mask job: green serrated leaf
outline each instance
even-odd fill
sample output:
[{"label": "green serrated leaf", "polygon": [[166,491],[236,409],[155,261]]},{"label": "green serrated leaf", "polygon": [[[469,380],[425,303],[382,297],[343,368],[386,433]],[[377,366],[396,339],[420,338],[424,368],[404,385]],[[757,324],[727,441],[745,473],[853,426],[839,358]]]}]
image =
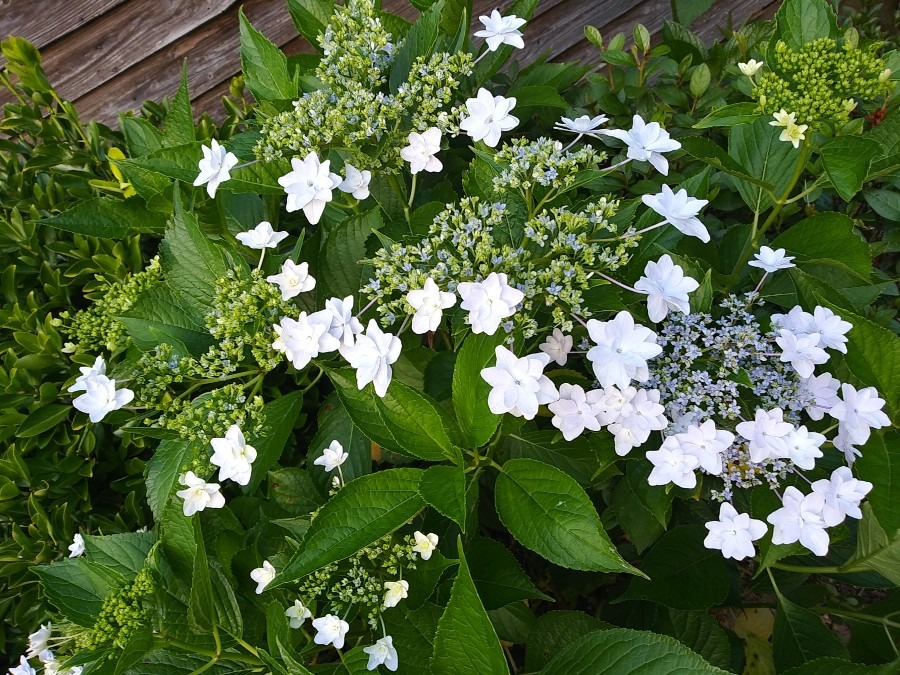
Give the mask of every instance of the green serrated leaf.
[{"label": "green serrated leaf", "polygon": [[242,68],[247,87],[258,102],[273,100],[292,100],[297,98],[298,92],[297,84],[288,71],[287,59],[283,52],[252,26],[244,14],[243,9],[239,9],[240,33],[240,52]]},{"label": "green serrated leaf", "polygon": [[479,595],[487,610],[494,610],[519,601],[530,599],[537,599],[552,601],[550,597],[539,591],[525,574],[520,564],[504,545],[492,539],[478,537],[470,541],[467,547],[467,556],[471,566],[471,573]]},{"label": "green serrated leaf", "polygon": [[466,560],[460,539],[458,543],[459,557],[459,569],[450,594],[450,599],[438,625],[429,672],[435,675],[456,675],[460,673],[507,673],[508,669],[501,645],[479,597]]},{"label": "green serrated leaf", "polygon": [[462,466],[435,465],[428,468],[423,475],[419,487],[419,491],[424,500],[440,513],[458,524],[464,533],[466,529],[465,484],[465,477]]},{"label": "green serrated leaf", "polygon": [[838,32],[835,12],[830,4],[825,0],[786,0],[779,9],[775,16],[776,28],[776,38],[784,41],[791,50],[798,51],[805,44],[819,38],[828,37],[837,37]]},{"label": "green serrated leaf", "polygon": [[417,491],[423,472],[417,469],[403,468],[386,470],[360,477],[348,483],[322,508],[310,527],[300,549],[269,586],[274,588],[304,577],[325,565],[346,558],[385,535],[397,529],[417,514],[426,504]]},{"label": "green serrated leaf", "polygon": [[622,559],[603,528],[594,506],[587,495],[575,480],[556,468],[535,460],[527,459],[507,460],[497,479],[495,497],[497,512],[502,522],[519,542],[553,563],[572,569],[593,571],[641,573]]},{"label": "green serrated leaf", "polygon": [[454,409],[463,434],[471,447],[479,447],[485,445],[492,437],[502,417],[491,412],[487,402],[491,387],[481,376],[481,370],[495,363],[495,349],[504,340],[499,333],[494,335],[472,334],[465,339],[456,359],[452,383]]},{"label": "green serrated leaf", "polygon": [[836,635],[826,627],[819,615],[792,602],[779,594],[777,611],[773,631],[773,653],[776,666],[780,672],[820,657],[847,657],[846,650]]}]

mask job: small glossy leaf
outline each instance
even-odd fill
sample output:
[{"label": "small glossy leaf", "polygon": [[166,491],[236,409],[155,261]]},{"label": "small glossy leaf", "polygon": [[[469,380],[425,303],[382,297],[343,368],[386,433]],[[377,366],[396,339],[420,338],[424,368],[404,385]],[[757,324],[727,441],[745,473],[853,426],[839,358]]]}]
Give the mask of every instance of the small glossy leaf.
[{"label": "small glossy leaf", "polygon": [[423,475],[418,490],[425,501],[440,513],[457,523],[464,533],[466,529],[465,514],[465,477],[462,466],[437,465],[429,467]]}]

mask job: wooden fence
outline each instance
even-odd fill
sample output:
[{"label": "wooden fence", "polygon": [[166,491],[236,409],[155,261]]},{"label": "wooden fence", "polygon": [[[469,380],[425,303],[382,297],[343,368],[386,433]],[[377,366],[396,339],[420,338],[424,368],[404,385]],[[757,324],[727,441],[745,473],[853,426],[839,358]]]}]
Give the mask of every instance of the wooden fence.
[{"label": "wooden fence", "polygon": [[[237,10],[241,3],[250,22],[289,55],[311,50],[308,44],[298,35],[282,0],[121,0],[0,0],[0,38],[11,34],[29,39],[42,51],[44,67],[61,96],[73,101],[82,118],[114,123],[118,112],[137,109],[145,99],[159,100],[173,93],[179,84],[182,60],[188,59],[189,86],[197,113],[221,111],[220,100],[231,78],[240,71]],[[516,55],[524,62],[546,52],[554,59],[596,62],[597,50],[584,39],[583,26],[596,25],[606,37],[623,30],[629,35],[634,23],[641,22],[656,34],[670,15],[669,0],[540,0],[535,15],[525,29],[526,48]],[[774,10],[772,0],[716,0],[714,7],[691,27],[708,42],[720,36],[723,30]],[[383,7],[412,20],[418,13],[406,0],[383,0]],[[502,11],[512,0],[475,0],[475,18],[498,6]]]}]

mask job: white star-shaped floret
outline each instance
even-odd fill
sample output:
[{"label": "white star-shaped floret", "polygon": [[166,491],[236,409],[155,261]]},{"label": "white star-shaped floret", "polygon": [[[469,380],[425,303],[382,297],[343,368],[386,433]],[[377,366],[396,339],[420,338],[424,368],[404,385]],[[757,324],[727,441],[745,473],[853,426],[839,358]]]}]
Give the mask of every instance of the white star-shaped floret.
[{"label": "white star-shaped floret", "polygon": [[310,224],[318,224],[326,204],[333,199],[332,191],[342,183],[341,177],[330,171],[330,159],[321,163],[315,152],[311,152],[303,159],[291,158],[292,171],[278,179],[278,183],[282,186],[287,196],[286,211],[291,212],[302,209]]},{"label": "white star-shaped floret", "polygon": [[253,249],[260,250],[268,248],[274,248],[284,239],[288,236],[287,232],[279,231],[275,231],[269,222],[263,220],[254,228],[236,235],[236,239],[246,246]]},{"label": "white star-shaped floret", "polygon": [[872,428],[879,428],[890,425],[890,419],[882,410],[885,403],[874,387],[869,387],[858,390],[850,384],[844,383],[841,387],[842,397],[829,412],[831,416],[839,421],[839,433],[843,434],[853,444],[861,445],[867,443]]},{"label": "white star-shaped floret", "polygon": [[358,335],[353,346],[346,348],[344,356],[356,371],[358,388],[362,390],[369,382],[373,383],[376,394],[381,397],[385,396],[392,377],[392,371],[391,364],[395,363],[400,356],[401,348],[401,340],[390,333],[383,332],[375,320],[371,319],[367,327],[366,332]]},{"label": "white star-shaped floret", "polygon": [[651,321],[657,323],[665,319],[669,311],[680,311],[685,314],[689,314],[690,310],[688,294],[699,288],[699,283],[691,277],[685,276],[683,269],[674,263],[669,255],[665,254],[656,262],[648,261],[644,270],[644,275],[635,284],[634,289],[647,295],[648,314]]},{"label": "white star-shaped floret", "polygon": [[431,127],[422,133],[412,132],[408,135],[408,145],[401,149],[400,155],[402,159],[410,163],[410,174],[416,174],[422,171],[433,172],[441,171],[443,167],[442,162],[435,156],[441,149],[441,131],[436,127]]},{"label": "white star-shaped floret", "polygon": [[764,61],[756,61],[755,59],[751,59],[745,63],[738,63],[739,70],[746,76],[751,77],[764,65]]},{"label": "white star-shaped floret", "polygon": [[323,467],[326,472],[330,472],[338,468],[344,464],[349,457],[349,453],[345,452],[341,443],[337,440],[333,440],[328,447],[325,448],[322,455],[315,459],[313,463]]},{"label": "white star-shaped floret", "polygon": [[812,315],[813,330],[820,335],[820,347],[834,349],[847,354],[847,339],[846,334],[854,327],[851,323],[843,320],[828,308],[817,306]]},{"label": "white star-shaped floret", "polygon": [[456,297],[452,292],[441,291],[432,278],[428,277],[425,281],[422,289],[415,289],[408,292],[405,299],[415,311],[412,321],[412,331],[417,334],[424,334],[438,329],[442,316],[442,311],[454,306],[456,302]]},{"label": "white star-shaped floret", "polygon": [[524,298],[524,293],[508,284],[506,273],[491,272],[482,282],[463,282],[458,284],[457,291],[463,300],[460,307],[469,312],[468,317],[473,333],[485,333],[492,336],[499,327],[502,320],[513,315],[517,306]]},{"label": "white star-shaped floret", "polygon": [[192,185],[197,186],[206,184],[209,197],[213,199],[220,184],[230,179],[230,171],[238,162],[238,158],[218,143],[216,139],[212,139],[209,147],[205,145],[200,146],[204,157],[198,163],[199,174]]},{"label": "white star-shaped floret", "polygon": [[713,420],[707,420],[700,425],[688,424],[685,430],[675,436],[684,452],[697,457],[699,465],[703,470],[712,475],[721,475],[723,468],[722,454],[731,446],[735,439],[735,435],[727,430],[717,429]]},{"label": "white star-shaped floret", "polygon": [[222,508],[225,504],[225,497],[221,494],[219,484],[207,482],[195,475],[193,471],[188,471],[179,482],[187,488],[176,492],[176,495],[184,500],[183,507],[184,516],[189,517],[207,508]]},{"label": "white star-shaped floret", "polygon": [[391,636],[387,635],[376,641],[373,645],[363,648],[363,652],[369,655],[369,659],[366,666],[368,671],[373,671],[380,665],[384,665],[389,671],[394,672],[398,669],[399,665],[398,655],[396,650],[393,645]]},{"label": "white star-shaped floret", "polygon": [[564,131],[574,133],[579,135],[590,135],[597,136],[597,133],[602,125],[608,122],[609,118],[604,115],[598,115],[592,118],[586,114],[574,119],[562,117],[560,121],[554,124],[554,128],[560,131]]},{"label": "white star-shaped floret", "polygon": [[668,133],[656,122],[647,123],[638,115],[634,115],[632,129],[628,131],[618,129],[602,131],[598,133],[616,138],[624,142],[628,148],[627,153],[628,158],[640,161],[647,161],[663,175],[668,175],[668,162],[663,153],[681,149],[681,144],[677,141],[671,139]]},{"label": "white star-shaped floret", "polygon": [[343,648],[346,634],[349,630],[349,624],[336,615],[328,614],[312,621],[312,626],[318,631],[314,638],[315,643],[321,645],[332,645],[337,649]]},{"label": "white star-shaped floret", "polygon": [[601,400],[605,393],[601,390],[594,390],[586,392],[582,387],[576,384],[562,383],[559,389],[559,399],[549,403],[548,408],[554,415],[551,421],[553,425],[561,431],[565,440],[570,441],[577,437],[587,429],[598,432],[602,427],[597,415],[601,412]]},{"label": "white star-shaped floret", "polygon": [[312,612],[304,604],[301,600],[296,599],[293,605],[286,609],[284,614],[289,620],[289,626],[294,629],[300,628],[304,624],[306,619],[312,618]]},{"label": "white star-shaped floret", "polygon": [[824,499],[823,516],[826,526],[830,527],[840,524],[847,516],[857,519],[862,519],[862,514],[859,504],[873,488],[872,482],[860,480],[854,477],[850,468],[842,466],[833,471],[829,479],[822,479],[812,483],[812,491],[821,495]]},{"label": "white star-shaped floret", "polygon": [[81,374],[67,390],[68,392],[85,391],[87,387],[85,382],[99,375],[106,375],[106,364],[102,356],[97,356],[93,365],[89,367],[79,367]]},{"label": "white star-shaped floret", "polygon": [[791,365],[801,378],[807,378],[813,375],[816,365],[827,363],[829,356],[820,346],[820,334],[814,333],[799,336],[786,329],[781,329],[779,337],[775,338],[776,344],[781,348],[782,352],[779,357],[780,361]]},{"label": "white star-shaped floret", "polygon": [[666,485],[671,483],[683,488],[692,489],[697,485],[695,470],[699,467],[699,460],[693,455],[685,453],[678,442],[677,437],[666,437],[659,450],[646,452],[646,457],[653,464],[653,468],[647,479],[649,485],[654,486]]},{"label": "white star-shaped floret", "polygon": [[586,355],[601,386],[605,387],[613,385],[623,390],[632,380],[643,382],[650,378],[647,360],[653,358],[662,352],[662,347],[656,343],[657,334],[644,326],[636,325],[631,314],[626,311],[620,311],[613,320],[603,322],[593,319],[587,321],[587,328],[591,339],[595,344]]},{"label": "white star-shaped floret", "polygon": [[738,513],[730,503],[724,502],[720,506],[719,520],[705,523],[709,533],[704,541],[704,546],[709,549],[721,550],[724,557],[739,560],[754,556],[756,552],[753,542],[761,538],[768,531],[763,521],[753,519],[747,514]]},{"label": "white star-shaped floret", "polygon": [[642,195],[642,202],[664,218],[663,223],[669,223],[684,234],[698,238],[705,243],[710,242],[710,236],[706,228],[696,215],[709,201],[691,198],[685,189],[680,189],[676,194],[668,185],[663,184],[660,193],[653,195]]},{"label": "white star-shaped floret", "polygon": [[369,186],[372,175],[370,171],[366,170],[361,171],[349,163],[345,163],[344,168],[346,176],[338,186],[339,191],[351,194],[355,199],[362,200],[366,199],[370,193]]},{"label": "white star-shaped floret", "polygon": [[385,592],[382,605],[383,608],[390,608],[395,607],[399,604],[400,600],[404,599],[408,597],[409,583],[405,580],[400,580],[396,581],[389,581],[384,583]]},{"label": "white star-shaped floret", "polygon": [[213,438],[210,442],[213,448],[214,452],[210,459],[211,463],[219,468],[219,481],[230,479],[240,485],[248,485],[252,474],[252,462],[257,458],[257,450],[252,446],[247,444],[243,434],[238,425],[231,425],[223,438]]},{"label": "white star-shaped floret", "polygon": [[496,366],[481,369],[481,377],[493,387],[487,399],[491,412],[500,415],[506,413],[532,420],[536,415],[540,405],[550,403],[558,399],[559,395],[555,386],[543,373],[543,369],[549,361],[547,354],[530,355],[518,359],[509,349],[502,346],[495,347]]},{"label": "white star-shaped floret", "polygon": [[469,135],[476,142],[482,140],[490,147],[496,147],[500,140],[502,132],[509,131],[518,125],[520,119],[510,114],[516,103],[516,97],[493,96],[486,88],[480,88],[475,98],[467,99],[465,105],[467,112],[460,121],[459,127]]},{"label": "white star-shaped floret", "polygon": [[572,336],[566,335],[558,328],[554,328],[552,334],[547,336],[545,340],[539,347],[540,350],[549,356],[551,360],[561,366],[565,365],[574,343]]},{"label": "white star-shaped floret", "polygon": [[97,374],[88,379],[84,380],[85,392],[73,400],[73,406],[78,410],[88,414],[90,421],[94,423],[100,422],[108,413],[120,409],[134,399],[134,392],[126,388],[116,390],[115,381],[104,375]]},{"label": "white star-shaped floret", "polygon": [[823,453],[820,448],[826,440],[824,435],[810,431],[804,426],[800,426],[789,433],[786,438],[786,442],[788,457],[796,467],[806,470],[812,470],[815,466],[816,460],[822,457]]},{"label": "white star-shaped floret", "polygon": [[309,291],[315,288],[316,280],[308,272],[308,263],[304,262],[297,264],[290,260],[287,260],[283,263],[280,274],[268,276],[266,280],[279,286],[283,300],[288,300],[295,297],[301,293]]},{"label": "white star-shaped floret", "polygon": [[484,37],[489,51],[496,51],[503,43],[519,49],[524,48],[524,43],[520,29],[525,25],[526,20],[513,15],[501,16],[498,10],[494,9],[490,16],[480,16],[479,20],[485,28],[474,33],[475,37]]},{"label": "white star-shaped floret", "polygon": [[432,533],[424,534],[419,531],[414,531],[414,543],[412,550],[419,554],[423,560],[429,560],[438,545],[439,539],[437,534]]},{"label": "white star-shaped floret", "polygon": [[262,567],[253,569],[250,574],[251,579],[257,583],[256,594],[261,594],[267,586],[275,577],[277,573],[276,569],[271,564],[268,560],[264,560]]},{"label": "white star-shaped floret", "polygon": [[85,542],[83,537],[80,533],[76,533],[73,538],[73,542],[67,547],[70,552],[69,557],[71,558],[78,557],[84,554],[85,550]]},{"label": "white star-shaped floret", "polygon": [[795,486],[790,486],[785,489],[782,501],[782,507],[769,515],[766,520],[774,526],[772,540],[772,544],[791,544],[798,541],[805,547],[817,555],[826,556],[830,542],[823,514],[825,503],[824,496],[815,492],[805,496]]},{"label": "white star-shaped floret", "polygon": [[753,259],[747,264],[762,269],[768,273],[773,273],[777,271],[794,267],[794,256],[786,256],[786,250],[782,248],[775,250],[767,246],[761,246],[759,252],[755,254]]},{"label": "white star-shaped floret", "polygon": [[783,421],[783,411],[779,407],[772,410],[757,409],[753,421],[741,422],[736,427],[737,432],[748,441],[751,461],[755,463],[761,463],[774,458],[783,458],[788,457],[787,438],[794,427],[789,423]]},{"label": "white star-shaped floret", "polygon": [[338,349],[340,341],[328,333],[332,318],[331,313],[327,310],[321,310],[310,315],[305,312],[301,312],[296,320],[284,316],[279,323],[273,327],[275,332],[278,336],[272,344],[274,350],[285,354],[297,370],[304,368],[310,361],[321,353],[326,353]]}]

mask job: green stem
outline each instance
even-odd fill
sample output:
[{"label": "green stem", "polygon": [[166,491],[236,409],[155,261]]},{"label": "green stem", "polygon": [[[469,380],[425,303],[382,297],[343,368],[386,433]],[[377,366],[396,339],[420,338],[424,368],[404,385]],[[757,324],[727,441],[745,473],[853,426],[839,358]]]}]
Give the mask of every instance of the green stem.
[{"label": "green stem", "polygon": [[774,207],[764,223],[758,229],[756,225],[759,214],[757,213],[755,219],[751,237],[745,245],[740,257],[729,279],[724,292],[727,294],[739,278],[754,250],[758,249],[760,241],[765,233],[777,219],[785,205],[789,203],[788,198],[802,175],[812,150],[811,144],[807,141],[800,149],[800,154],[794,173],[781,197],[776,200]]},{"label": "green stem", "polygon": [[833,574],[842,572],[841,568],[836,566],[822,566],[818,567],[814,566],[805,566],[777,563],[773,563],[772,566],[777,569],[802,574]]},{"label": "green stem", "polygon": [[[407,223],[410,224],[410,207],[405,196],[397,176],[393,174],[389,174],[388,177],[389,182],[395,191],[402,206]],[[410,232],[412,235],[412,231],[410,228]]]},{"label": "green stem", "polygon": [[[245,663],[256,665],[262,665],[262,661],[254,656],[227,652],[218,656],[214,650],[204,648],[189,644],[173,638],[162,638],[161,641],[164,646],[174,647],[181,650],[212,658],[235,661]],[[241,640],[237,641],[247,648],[253,649]],[[252,652],[256,653],[255,648]]]},{"label": "green stem", "polygon": [[412,179],[409,199],[407,205],[408,209],[412,209],[412,206],[414,201],[417,185],[417,174],[413,174]]}]

